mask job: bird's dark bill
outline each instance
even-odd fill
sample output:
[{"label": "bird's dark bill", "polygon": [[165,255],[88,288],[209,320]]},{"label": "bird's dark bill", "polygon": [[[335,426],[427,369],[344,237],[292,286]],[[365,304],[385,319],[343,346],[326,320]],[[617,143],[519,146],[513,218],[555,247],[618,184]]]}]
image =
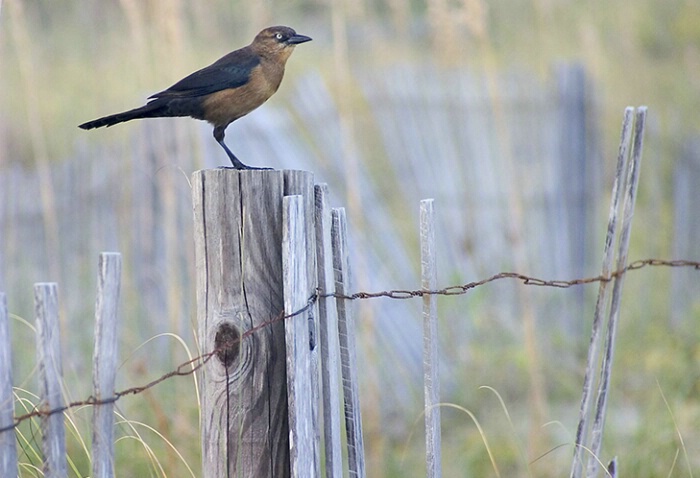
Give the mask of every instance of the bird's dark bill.
[{"label": "bird's dark bill", "polygon": [[289,44],[298,44],[310,41],[313,39],[309,37],[308,36],[296,34],[288,39],[287,42]]}]

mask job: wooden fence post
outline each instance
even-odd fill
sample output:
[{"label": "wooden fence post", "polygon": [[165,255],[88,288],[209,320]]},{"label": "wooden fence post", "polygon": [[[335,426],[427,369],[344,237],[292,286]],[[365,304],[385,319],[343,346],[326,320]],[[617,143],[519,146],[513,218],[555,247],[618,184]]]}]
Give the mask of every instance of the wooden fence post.
[{"label": "wooden fence post", "polygon": [[[282,257],[282,205],[285,185],[293,183],[298,175],[311,178],[311,173],[300,171],[238,171],[226,169],[196,171],[193,175],[194,228],[197,287],[197,309],[200,345],[203,353],[217,351],[201,371],[201,424],[204,477],[237,476],[290,477],[290,458],[284,324],[281,319],[284,309]],[[313,218],[312,211],[306,211],[306,217]]]},{"label": "wooden fence post", "polygon": [[[355,338],[356,332],[353,312],[349,306],[349,300],[337,297],[336,304],[338,320],[338,331],[340,351],[342,384],[343,390],[347,445],[349,477],[358,478],[366,478],[365,464],[364,444],[359,396],[359,386]],[[339,295],[348,295],[350,288],[350,273],[347,240],[347,220],[344,208],[333,208],[332,215],[331,237],[333,250],[333,263],[335,282],[335,293]]]},{"label": "wooden fence post", "polygon": [[[35,299],[39,377],[39,389],[41,400],[41,410],[46,411],[60,410],[64,405],[61,386],[62,382],[62,371],[60,346],[58,292],[56,283],[36,283],[35,288]],[[62,478],[67,476],[67,464],[65,440],[64,413],[58,411],[46,416],[42,416],[41,422],[42,432],[42,445],[44,456],[44,465],[43,469],[45,478]]]},{"label": "wooden fence post", "polygon": [[[95,342],[93,358],[93,375],[94,397],[98,400],[106,400],[114,397],[114,389],[117,367],[117,315],[120,292],[121,253],[102,253],[99,257],[98,285],[95,312]],[[92,458],[93,478],[107,478],[115,476],[114,463],[114,402],[100,405],[96,405],[93,410],[93,429]]]},{"label": "wooden fence post", "polygon": [[[7,313],[6,298],[5,294],[0,291],[0,429],[13,426],[14,420],[14,400],[12,388],[12,368],[9,327],[9,318]],[[15,429],[10,429],[5,431],[0,431],[0,476],[13,477],[17,476],[17,461]]]},{"label": "wooden fence post", "polygon": [[289,318],[285,319],[285,340],[287,352],[287,386],[289,413],[290,443],[290,464],[292,476],[313,478],[320,477],[320,470],[316,469],[314,457],[318,452],[314,449],[315,423],[313,412],[312,374],[317,371],[312,368],[311,353],[311,336],[308,321],[309,311],[299,314],[295,313],[308,307],[307,264],[305,220],[302,195],[286,196],[283,202],[283,260],[285,305],[284,312]]},{"label": "wooden fence post", "polygon": [[[427,293],[423,298],[423,353],[424,375],[424,389],[426,440],[426,476],[430,478],[438,478],[442,476],[441,457],[441,435],[440,382],[439,370],[437,297]],[[422,289],[430,291],[437,290],[437,277],[434,210],[433,205],[433,199],[425,199],[420,201],[420,225]]]},{"label": "wooden fence post", "polygon": [[[323,410],[325,478],[343,478],[340,409],[340,349],[338,331],[338,318],[334,298],[321,296],[318,301],[319,332],[321,351],[321,374]],[[328,188],[327,183],[315,186],[315,201],[316,255],[318,275],[318,285],[325,294],[335,292],[335,281],[333,265],[331,230],[332,215],[328,200]]]},{"label": "wooden fence post", "polygon": [[[598,296],[595,307],[586,368],[585,372],[579,418],[575,441],[574,454],[570,476],[572,478],[578,478],[582,476],[584,462],[586,461],[585,451],[590,449],[589,431],[590,427],[593,392],[595,385],[595,380],[594,376],[596,365],[600,359],[601,340],[605,313],[609,300],[609,293],[612,286],[609,281],[602,281],[599,285]],[[622,129],[616,164],[616,173],[612,188],[611,199],[603,256],[601,276],[609,277],[613,269],[614,264],[615,246],[619,232],[619,207],[624,185],[624,173],[628,158],[630,144],[632,139],[632,129],[634,118],[634,108],[628,107],[625,111],[622,124]]]}]

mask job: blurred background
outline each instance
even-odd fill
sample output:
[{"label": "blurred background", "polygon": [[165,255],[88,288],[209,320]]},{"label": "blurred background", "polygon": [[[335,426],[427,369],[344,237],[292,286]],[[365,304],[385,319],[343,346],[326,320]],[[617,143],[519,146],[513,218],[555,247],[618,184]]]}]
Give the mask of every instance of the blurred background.
[{"label": "blurred background", "polygon": [[[18,394],[36,392],[34,347],[33,342],[33,282],[56,281],[60,291],[66,395],[70,401],[88,397],[98,252],[119,250],[123,255],[119,389],[144,384],[197,354],[190,175],[194,170],[229,164],[207,124],[186,118],[137,121],[90,132],[77,129],[79,123],[144,104],[145,98],[250,41],[264,27],[283,23],[314,39],[296,48],[279,91],[266,105],[228,127],[227,143],[244,163],[278,169],[306,169],[331,187],[332,205],[348,208],[354,290],[419,289],[418,201],[435,197],[440,287],[478,280],[505,270],[553,280],[598,276],[623,109],[630,104],[650,106],[630,258],[700,259],[700,50],[700,2],[693,0],[588,1],[556,0],[291,0],[190,2],[179,0],[5,0],[0,6],[0,290],[7,292]],[[561,290],[500,281],[439,302],[443,401],[468,409],[482,425],[501,476],[562,476],[569,471],[597,285]],[[700,275],[692,270],[649,268],[627,275],[602,461],[618,456],[624,476],[687,476],[700,471]],[[377,299],[356,304],[369,477],[424,476],[421,302]],[[117,406],[124,419],[116,446],[119,476],[190,476],[186,464],[199,475],[200,453],[196,389],[192,377],[173,379],[139,396],[121,399]],[[446,476],[497,476],[476,425],[464,411],[443,410],[443,460]],[[75,436],[70,438],[71,459],[80,476],[90,474],[87,454]],[[73,414],[77,435],[89,436],[90,411]]]}]

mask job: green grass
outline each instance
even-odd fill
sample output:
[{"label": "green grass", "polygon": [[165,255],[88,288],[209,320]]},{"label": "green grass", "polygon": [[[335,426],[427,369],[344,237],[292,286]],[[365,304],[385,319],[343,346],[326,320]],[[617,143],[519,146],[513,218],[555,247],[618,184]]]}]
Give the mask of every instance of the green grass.
[{"label": "green grass", "polygon": [[[616,149],[623,107],[647,103],[651,114],[636,215],[630,258],[671,255],[673,161],[686,137],[700,129],[698,66],[700,62],[700,5],[687,1],[594,2],[510,1],[488,2],[482,35],[457,12],[451,16],[457,39],[446,48],[430,34],[424,2],[409,2],[409,29],[394,27],[400,20],[385,6],[368,5],[343,17],[350,33],[349,63],[353,69],[404,63],[443,64],[489,75],[519,68],[546,78],[554,61],[582,60],[599,93],[603,153],[610,158]],[[315,38],[310,48],[299,49],[290,62],[286,83],[306,69],[318,70],[334,86],[336,95],[358,92],[333,82],[338,51],[332,37],[331,8],[316,2],[272,2],[255,11],[240,2],[213,1],[204,6],[183,3],[181,11],[169,11],[166,2],[135,3],[138,16],[130,18],[124,2],[104,2],[88,8],[77,0],[41,1],[25,5],[25,23],[18,23],[7,0],[0,15],[1,115],[2,161],[33,167],[34,145],[27,116],[30,94],[37,101],[45,145],[52,161],[69,160],[80,146],[103,144],[127,150],[132,126],[88,136],[77,129],[77,124],[106,113],[139,105],[145,97],[250,40],[253,33],[268,23],[288,23]],[[584,360],[578,348],[562,363],[556,359],[567,350],[555,344],[545,357],[549,424],[531,422],[527,393],[529,361],[519,337],[493,323],[487,294],[476,291],[454,307],[446,304],[445,316],[471,319],[476,339],[465,354],[453,348],[454,359],[468,361],[468,373],[447,379],[457,388],[443,410],[445,476],[490,476],[562,476],[569,472],[574,431],[566,428],[576,421]],[[636,272],[627,279],[603,456],[619,456],[622,477],[700,476],[700,371],[700,338],[695,326],[673,331],[666,324],[670,299],[669,272],[656,269]],[[127,397],[118,403],[117,471],[122,476],[199,476],[200,453],[196,388],[190,378],[175,378],[138,397]],[[422,406],[416,402],[412,416],[402,419],[402,434],[383,436],[380,445],[369,437],[370,476],[423,476]],[[142,336],[124,327],[120,388],[146,383],[167,370],[150,370],[149,355],[160,349],[151,341],[140,348]],[[90,408],[71,412],[70,455],[75,476],[87,476]],[[21,427],[23,476],[38,476],[38,422]],[[36,398],[31,397],[33,349],[15,351],[16,383],[31,409]],[[137,302],[138,287],[128,283],[123,309],[128,326],[151,319]],[[168,347],[174,365],[184,361],[194,346],[192,337],[181,337],[177,346]],[[383,155],[371,121],[357,121],[374,157]],[[33,341],[30,329],[13,323],[16,342]],[[70,393],[74,399],[87,397],[89,383],[76,383]],[[291,97],[293,89],[288,83],[272,101],[282,104]],[[66,376],[73,382],[85,377],[84,370],[67,369]],[[366,103],[351,102],[359,119],[368,112]],[[387,180],[383,197],[399,202]],[[373,167],[378,175],[389,169],[381,159]],[[696,308],[685,320],[696,325],[700,314]],[[20,66],[19,57],[26,59],[32,83]],[[30,39],[29,44],[17,44],[18,33]],[[75,344],[89,356],[89,343]],[[88,311],[79,323],[91,323]],[[26,300],[12,307],[30,308]],[[397,219],[397,227],[414,234]],[[83,271],[86,284],[93,273]]]}]

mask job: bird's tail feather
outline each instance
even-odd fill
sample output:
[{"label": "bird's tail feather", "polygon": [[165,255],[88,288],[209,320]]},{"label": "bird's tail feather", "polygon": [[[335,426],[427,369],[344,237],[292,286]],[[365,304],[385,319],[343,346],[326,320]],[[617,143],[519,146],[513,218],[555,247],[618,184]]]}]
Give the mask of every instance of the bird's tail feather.
[{"label": "bird's tail feather", "polygon": [[156,100],[150,102],[144,106],[123,112],[96,119],[79,125],[80,128],[87,130],[96,128],[113,126],[113,125],[135,119],[165,116],[164,105],[163,103]]}]

